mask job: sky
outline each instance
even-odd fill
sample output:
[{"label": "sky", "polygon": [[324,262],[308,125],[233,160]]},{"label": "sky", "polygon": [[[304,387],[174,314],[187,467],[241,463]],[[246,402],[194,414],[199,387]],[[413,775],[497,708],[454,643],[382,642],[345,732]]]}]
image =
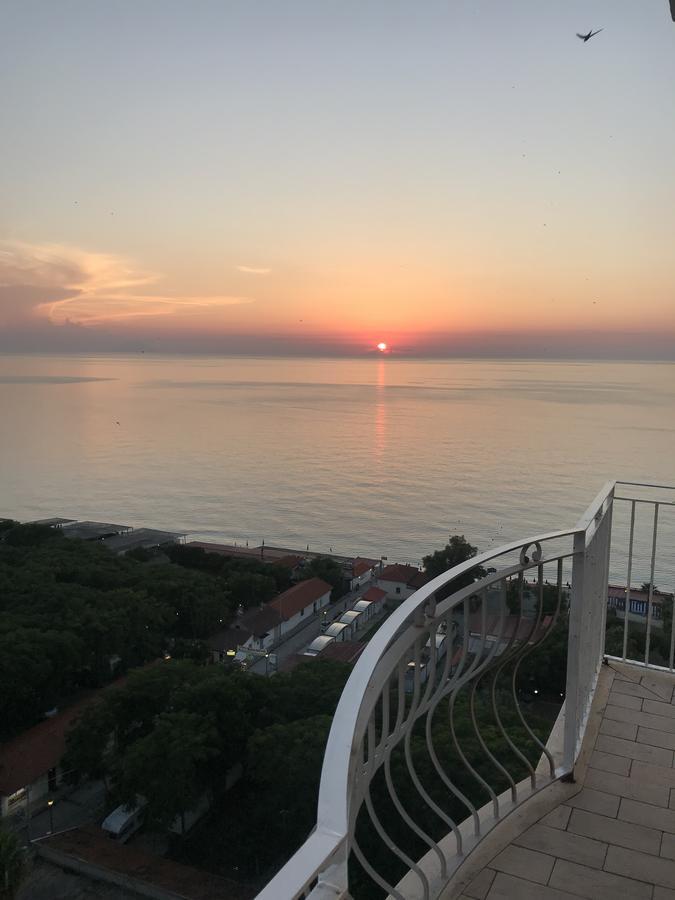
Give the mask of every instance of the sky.
[{"label": "sky", "polygon": [[[0,351],[128,351],[287,354],[370,354],[380,340],[396,355],[541,356],[675,359],[675,29],[666,0],[508,0],[283,0],[115,0],[5,0],[0,36]],[[605,29],[585,44],[575,32]]]}]

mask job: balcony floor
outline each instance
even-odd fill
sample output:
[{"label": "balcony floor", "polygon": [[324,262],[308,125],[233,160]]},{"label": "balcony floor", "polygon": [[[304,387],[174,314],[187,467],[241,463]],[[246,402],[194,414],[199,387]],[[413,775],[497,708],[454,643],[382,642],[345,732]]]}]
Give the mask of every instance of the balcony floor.
[{"label": "balcony floor", "polygon": [[443,894],[446,900],[606,900],[675,900],[675,676],[613,661],[603,669],[584,746],[576,784],[567,786],[567,797],[507,842],[480,868],[474,862],[471,881],[467,883],[467,873]]}]

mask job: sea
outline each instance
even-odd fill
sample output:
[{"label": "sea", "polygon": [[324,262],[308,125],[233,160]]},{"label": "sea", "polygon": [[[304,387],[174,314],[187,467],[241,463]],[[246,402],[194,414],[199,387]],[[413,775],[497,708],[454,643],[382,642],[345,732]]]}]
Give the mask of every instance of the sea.
[{"label": "sea", "polygon": [[675,485],[675,363],[458,359],[416,360],[384,356],[362,359],[158,356],[140,352],[132,355],[0,355],[0,516],[26,520],[58,516],[185,532],[189,538],[255,546],[261,544],[419,563],[422,556],[444,545],[450,534],[462,534],[481,551],[540,532],[571,527],[606,481],[615,479]]}]

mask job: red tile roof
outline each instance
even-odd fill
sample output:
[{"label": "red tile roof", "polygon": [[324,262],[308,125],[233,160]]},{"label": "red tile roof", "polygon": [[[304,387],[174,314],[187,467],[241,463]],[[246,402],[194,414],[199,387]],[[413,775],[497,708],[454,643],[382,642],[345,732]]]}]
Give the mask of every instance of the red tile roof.
[{"label": "red tile roof", "polygon": [[[80,700],[56,715],[47,719],[28,729],[13,739],[0,744],[0,794],[8,795],[30,784],[58,765],[65,751],[65,737],[71,725],[86,707],[100,699],[106,691],[124,686],[128,680],[127,674],[101,690],[91,691]],[[145,665],[152,666],[162,662],[158,660]]]},{"label": "red tile roof", "polygon": [[406,564],[394,564],[386,566],[378,576],[378,580],[401,583],[408,585],[413,579],[421,574],[417,568]]},{"label": "red tile roof", "polygon": [[131,882],[132,889],[135,882],[151,886],[162,895],[188,897],[192,900],[251,900],[257,892],[253,887],[175,862],[111,840],[97,826],[87,825],[45,838],[40,843],[59,853],[121,875],[126,883]]},{"label": "red tile roof", "polygon": [[373,566],[370,562],[363,560],[355,560],[352,567],[353,577],[359,577],[363,575],[372,570]]},{"label": "red tile roof", "polygon": [[60,713],[43,721],[0,746],[0,794],[9,795],[22,788],[29,786],[50,769],[56,767],[65,751],[65,735],[74,719],[91,703],[97,698],[95,694],[89,696]]},{"label": "red tile roof", "polygon": [[331,659],[352,664],[355,663],[367,645],[361,642],[333,641],[322,650],[315,658],[324,659]]},{"label": "red tile roof", "polygon": [[363,594],[362,599],[366,600],[370,602],[378,602],[386,597],[386,591],[374,586],[372,586]]},{"label": "red tile roof", "polygon": [[331,585],[318,578],[313,578],[300,582],[281,594],[269,603],[268,607],[277,611],[281,616],[282,620],[286,621],[321,598],[332,590]]}]

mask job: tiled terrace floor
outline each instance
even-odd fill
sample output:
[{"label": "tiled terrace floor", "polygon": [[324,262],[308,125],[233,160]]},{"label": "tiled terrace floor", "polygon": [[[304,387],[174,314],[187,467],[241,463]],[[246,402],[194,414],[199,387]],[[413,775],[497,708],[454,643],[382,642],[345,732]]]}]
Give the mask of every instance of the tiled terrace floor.
[{"label": "tiled terrace floor", "polygon": [[596,734],[589,734],[585,749],[588,761],[580,790],[530,826],[491,859],[474,880],[457,895],[458,900],[603,900],[675,900],[675,676],[612,662],[605,692],[607,699]]}]

